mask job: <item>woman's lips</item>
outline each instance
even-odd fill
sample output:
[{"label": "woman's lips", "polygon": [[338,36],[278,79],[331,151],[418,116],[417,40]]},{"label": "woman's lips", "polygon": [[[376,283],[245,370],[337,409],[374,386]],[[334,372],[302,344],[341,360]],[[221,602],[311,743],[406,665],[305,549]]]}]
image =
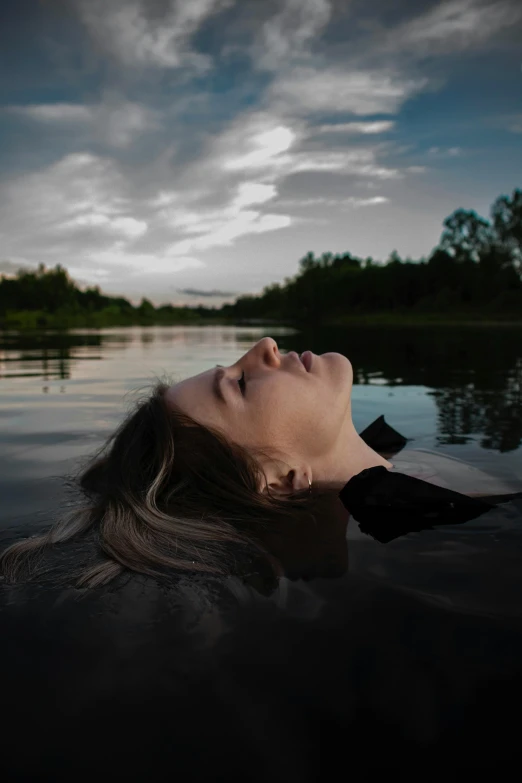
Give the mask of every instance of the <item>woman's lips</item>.
[{"label": "woman's lips", "polygon": [[300,359],[304,366],[308,373],[309,371],[310,373],[311,366],[312,366],[313,354],[310,350],[304,352],[300,355]]}]

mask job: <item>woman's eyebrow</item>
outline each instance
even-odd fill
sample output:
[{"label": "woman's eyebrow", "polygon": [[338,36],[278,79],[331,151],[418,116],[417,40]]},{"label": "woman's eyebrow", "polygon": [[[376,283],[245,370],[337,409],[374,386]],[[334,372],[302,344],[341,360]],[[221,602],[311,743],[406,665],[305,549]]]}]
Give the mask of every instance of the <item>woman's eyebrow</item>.
[{"label": "woman's eyebrow", "polygon": [[216,368],[218,368],[214,374],[212,384],[212,390],[215,397],[224,404],[226,405],[226,400],[223,393],[221,382],[225,373],[225,369],[220,365],[216,365]]}]

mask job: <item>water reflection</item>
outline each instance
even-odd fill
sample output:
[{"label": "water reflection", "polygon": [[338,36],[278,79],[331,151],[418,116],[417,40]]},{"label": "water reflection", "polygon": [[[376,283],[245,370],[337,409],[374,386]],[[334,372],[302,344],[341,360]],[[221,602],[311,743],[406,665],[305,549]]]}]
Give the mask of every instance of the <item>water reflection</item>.
[{"label": "water reflection", "polygon": [[[207,368],[218,353],[225,363],[233,361],[266,333],[275,336],[282,351],[310,349],[316,353],[337,351],[349,357],[354,369],[354,385],[383,387],[396,391],[398,387],[420,387],[436,404],[436,442],[440,444],[467,444],[478,437],[481,448],[503,452],[517,450],[522,444],[522,343],[520,329],[459,327],[358,327],[316,330],[310,334],[272,327],[268,330],[227,327],[159,327],[57,332],[27,333],[5,332],[0,335],[0,380],[39,378],[44,381],[75,380],[79,373],[85,382],[91,376],[87,363],[103,363],[103,372],[96,370],[91,374],[101,380],[124,380],[124,367],[148,364],[149,371],[142,376],[147,380],[154,372],[163,370],[180,378]],[[42,384],[42,393],[50,393],[50,385]],[[62,384],[58,393],[65,394],[68,388]]]},{"label": "water reflection", "polygon": [[522,333],[520,329],[499,328],[447,327],[438,326],[413,328],[395,327],[359,327],[344,331],[327,330],[315,335],[299,335],[300,342],[318,353],[329,350],[338,351],[348,356],[354,367],[354,383],[365,384],[383,383],[388,387],[421,385],[435,401],[437,409],[437,442],[441,444],[463,444],[473,440],[472,436],[479,436],[482,448],[506,452],[519,448],[522,442]]},{"label": "water reflection", "polygon": [[163,374],[175,381],[207,369],[217,363],[232,364],[259,339],[268,334],[276,339],[282,352],[311,350],[318,354],[335,350],[349,357],[354,369],[352,416],[359,433],[381,414],[417,448],[440,449],[499,476],[522,475],[522,383],[522,343],[519,329],[423,327],[419,328],[358,326],[299,333],[288,327],[183,326],[179,327],[136,327],[99,330],[78,329],[67,332],[0,332],[0,489],[3,501],[3,520],[26,515],[36,524],[52,505],[63,501],[59,479],[75,460],[92,452],[115,428],[125,413],[129,394]]}]

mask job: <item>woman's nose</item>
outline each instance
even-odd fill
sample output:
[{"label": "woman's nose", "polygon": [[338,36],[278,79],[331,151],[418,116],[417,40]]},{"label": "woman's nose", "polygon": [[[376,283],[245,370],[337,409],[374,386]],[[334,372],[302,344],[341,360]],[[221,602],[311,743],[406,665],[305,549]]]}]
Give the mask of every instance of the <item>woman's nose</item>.
[{"label": "woman's nose", "polygon": [[258,344],[262,346],[262,349],[273,353],[278,357],[279,353],[277,342],[272,337],[268,337],[268,336],[261,339]]},{"label": "woman's nose", "polygon": [[263,360],[271,364],[279,363],[280,359],[280,355],[277,343],[272,337],[265,337],[260,340],[257,345]]},{"label": "woman's nose", "polygon": [[271,364],[271,365],[278,364],[280,360],[280,355],[277,343],[272,337],[265,337],[260,340],[247,352],[247,356],[256,361]]}]

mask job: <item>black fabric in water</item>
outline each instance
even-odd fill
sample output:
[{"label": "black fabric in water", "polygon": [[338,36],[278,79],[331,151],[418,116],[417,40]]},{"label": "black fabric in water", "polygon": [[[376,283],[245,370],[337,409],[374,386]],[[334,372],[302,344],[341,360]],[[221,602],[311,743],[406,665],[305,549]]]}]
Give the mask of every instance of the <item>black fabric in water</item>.
[{"label": "black fabric in water", "polygon": [[[522,492],[476,498],[451,490],[399,472],[392,472],[382,465],[363,470],[350,479],[339,494],[342,503],[359,524],[360,529],[382,543],[386,543],[402,535],[432,528],[437,525],[458,524],[471,520],[496,507],[496,503],[522,498]],[[408,441],[386,423],[382,414],[359,435],[376,452],[398,452]]]}]

